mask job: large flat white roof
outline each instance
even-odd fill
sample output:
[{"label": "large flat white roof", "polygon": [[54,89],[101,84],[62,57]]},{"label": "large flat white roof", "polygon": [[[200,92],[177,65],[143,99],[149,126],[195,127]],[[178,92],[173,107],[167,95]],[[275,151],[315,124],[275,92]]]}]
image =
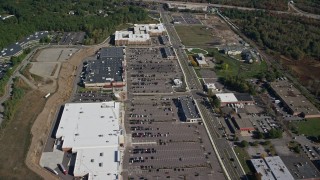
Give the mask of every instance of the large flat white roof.
[{"label": "large flat white roof", "polygon": [[91,103],[67,103],[64,108],[60,123],[56,133],[56,138],[63,138],[63,143],[62,148],[64,149],[72,148],[72,151],[75,152],[79,149],[92,148],[96,148],[111,147],[118,146],[119,124],[118,117],[119,119],[119,107],[120,103],[112,101],[111,102]]},{"label": "large flat white roof", "polygon": [[118,169],[119,164],[117,158],[118,148],[116,147],[108,147],[106,148],[83,149],[77,151],[76,161],[74,169],[74,173],[73,171],[75,177],[82,177],[88,174],[89,174],[89,180],[93,179],[98,180],[112,180],[117,179],[117,175],[119,174]]},{"label": "large flat white roof", "polygon": [[251,161],[254,167],[258,173],[261,173],[262,177],[261,176],[262,180],[294,180],[293,176],[291,174],[288,169],[283,162],[279,156],[269,156],[271,157],[266,157],[263,159],[251,159]]},{"label": "large flat white roof", "polygon": [[120,40],[137,41],[145,41],[150,39],[150,35],[148,34],[133,34],[133,32],[131,31],[116,31],[115,34],[115,40]]},{"label": "large flat white roof", "polygon": [[252,159],[250,160],[252,163],[257,173],[261,173],[262,177],[261,176],[261,180],[275,180],[275,179],[272,174],[271,170],[267,165],[264,160],[260,158],[261,159]]},{"label": "large flat white roof", "polygon": [[119,136],[120,136],[119,125],[120,103],[109,101],[111,102],[91,103],[66,103],[62,115],[55,137],[63,139],[63,143],[62,148],[68,149],[71,148],[73,152],[77,152],[74,171],[74,176],[80,177],[88,175],[89,179],[102,180],[113,180],[118,178],[119,170],[118,156]]},{"label": "large flat white roof", "polygon": [[218,93],[220,94],[216,94],[216,95],[220,100],[222,103],[229,103],[236,102],[238,101],[234,94],[232,93]]},{"label": "large flat white roof", "polygon": [[161,33],[165,31],[163,24],[159,23],[161,24],[135,24],[134,26],[134,30],[132,31],[116,31],[115,34],[115,39],[116,41],[120,40],[137,41],[146,41],[150,39],[150,33]]},{"label": "large flat white roof", "polygon": [[265,157],[265,160],[267,164],[271,170],[276,179],[281,180],[294,180],[293,176],[291,174],[288,169],[279,156],[275,156],[271,157]]},{"label": "large flat white roof", "polygon": [[162,23],[158,23],[160,24],[137,24],[133,25],[135,26],[134,28],[136,34],[136,31],[145,31],[147,33],[161,33],[165,31],[165,29]]}]

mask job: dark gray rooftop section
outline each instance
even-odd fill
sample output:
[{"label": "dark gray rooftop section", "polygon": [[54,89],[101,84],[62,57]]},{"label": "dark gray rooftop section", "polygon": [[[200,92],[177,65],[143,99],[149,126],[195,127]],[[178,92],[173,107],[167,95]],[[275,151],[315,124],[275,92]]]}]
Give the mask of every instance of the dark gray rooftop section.
[{"label": "dark gray rooftop section", "polygon": [[124,52],[122,47],[103,47],[105,48],[101,48],[100,53],[100,57],[102,58],[106,58],[104,57],[108,58],[111,57],[122,58],[124,56]]},{"label": "dark gray rooftop section", "polygon": [[239,101],[253,101],[253,99],[251,95],[247,93],[236,93],[234,94],[235,96],[238,100]]},{"label": "dark gray rooftop section", "polygon": [[164,45],[168,43],[168,37],[163,35],[162,35],[160,36],[159,37],[160,43]]},{"label": "dark gray rooftop section", "polygon": [[307,179],[312,178],[319,179],[320,177],[320,173],[313,164],[310,160],[303,157],[295,156],[281,156],[281,158],[282,160],[289,170],[294,178],[297,179]]},{"label": "dark gray rooftop section", "polygon": [[199,114],[198,113],[197,109],[192,98],[193,97],[182,97],[178,99],[180,100],[179,101],[182,109],[186,118],[187,119],[191,119],[200,118]]},{"label": "dark gray rooftop section", "polygon": [[122,77],[123,69],[122,65],[123,57],[121,58],[117,57],[119,58],[112,57],[114,58],[103,58],[98,60],[94,60],[88,61],[88,64],[86,76],[85,83],[100,83],[118,81],[116,82],[123,81]]},{"label": "dark gray rooftop section", "polygon": [[163,47],[165,48],[161,48],[160,51],[163,58],[166,58],[174,56],[172,51],[173,50],[167,47]]}]

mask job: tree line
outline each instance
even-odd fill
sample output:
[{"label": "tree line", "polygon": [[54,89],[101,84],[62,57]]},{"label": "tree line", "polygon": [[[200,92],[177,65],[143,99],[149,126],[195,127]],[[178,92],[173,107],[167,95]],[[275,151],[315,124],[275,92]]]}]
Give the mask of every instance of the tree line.
[{"label": "tree line", "polygon": [[[20,40],[24,37],[37,31],[47,30],[50,31],[83,31],[87,33],[88,43],[95,43],[100,38],[105,38],[115,31],[116,27],[125,23],[134,23],[147,19],[147,12],[143,9],[139,7],[131,5],[123,6],[123,0],[112,0],[108,1],[98,0],[83,0],[79,1],[71,0],[58,0],[54,1],[48,0],[30,0],[18,1],[4,0],[0,2],[0,14],[10,14],[15,16],[4,20],[0,20],[0,49],[1,49],[14,42]],[[69,14],[70,11],[74,11],[74,15]]]},{"label": "tree line", "polygon": [[12,65],[12,67],[7,69],[6,73],[5,74],[0,80],[0,97],[4,95],[6,86],[10,78],[13,74],[16,69],[21,62],[26,56],[29,51],[30,53],[30,49],[26,49],[20,56],[16,57],[11,57],[10,61]]},{"label": "tree line", "polygon": [[320,14],[320,5],[319,0],[295,0],[294,3],[295,6],[301,10],[307,12],[315,14]]},{"label": "tree line", "polygon": [[291,58],[297,60],[310,59],[320,60],[320,21],[318,20],[295,16],[291,16],[286,14],[275,14],[270,12],[256,11],[244,11],[233,9],[224,9],[223,14],[233,20],[241,29],[245,35],[256,42],[260,47],[265,47],[267,52],[274,52]]}]

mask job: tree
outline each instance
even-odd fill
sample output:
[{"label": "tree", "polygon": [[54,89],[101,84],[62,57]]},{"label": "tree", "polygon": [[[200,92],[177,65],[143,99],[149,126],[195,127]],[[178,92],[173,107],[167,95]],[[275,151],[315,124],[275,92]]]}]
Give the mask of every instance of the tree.
[{"label": "tree", "polygon": [[239,141],[239,138],[236,136],[234,136],[233,141]]},{"label": "tree", "polygon": [[257,141],[255,141],[250,144],[253,146],[258,146],[259,142]]},{"label": "tree", "polygon": [[257,131],[257,139],[263,139],[264,137],[263,133],[259,131],[258,133]]},{"label": "tree", "polygon": [[192,60],[191,63],[191,64],[193,67],[197,67],[198,65],[196,61]]},{"label": "tree", "polygon": [[270,145],[271,143],[272,142],[268,140],[264,142],[264,145]]},{"label": "tree", "polygon": [[246,147],[250,144],[245,140],[242,140],[240,144],[242,147]]},{"label": "tree", "polygon": [[298,145],[297,145],[293,147],[294,152],[299,153],[300,153],[301,150],[300,149]]},{"label": "tree", "polygon": [[223,66],[222,67],[224,71],[228,71],[229,67],[229,64],[225,63],[221,65]]},{"label": "tree", "polygon": [[255,180],[262,180],[262,175],[259,171],[259,173],[255,173]]},{"label": "tree", "polygon": [[214,96],[216,95],[212,96],[212,105],[217,108],[220,108],[221,104],[221,100],[216,96]]},{"label": "tree", "polygon": [[273,128],[269,131],[269,137],[272,139],[278,138],[282,138],[282,130]]}]

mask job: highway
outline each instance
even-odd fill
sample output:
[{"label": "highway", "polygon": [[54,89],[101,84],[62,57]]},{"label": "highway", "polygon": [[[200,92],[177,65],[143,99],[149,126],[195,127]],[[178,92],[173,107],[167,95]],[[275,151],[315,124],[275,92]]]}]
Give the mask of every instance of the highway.
[{"label": "highway", "polygon": [[188,90],[192,95],[200,112],[200,114],[203,120],[209,137],[217,155],[220,164],[225,173],[226,179],[247,179],[244,171],[239,161],[232,148],[233,148],[226,139],[222,137],[222,132],[220,132],[219,127],[221,126],[218,120],[214,115],[213,109],[207,98],[203,94],[203,86],[199,81],[193,67],[189,65],[188,58],[184,51],[179,37],[174,27],[171,23],[172,20],[169,14],[161,8],[160,12],[163,23],[165,26],[168,33],[169,38],[173,48],[176,53],[178,60],[184,74],[185,80],[186,85]]},{"label": "highway", "polygon": [[168,31],[170,41],[179,61],[179,63],[182,68],[184,74],[187,87],[189,90],[193,90],[202,89],[202,86],[200,82],[195,78],[193,77],[197,77],[195,72],[191,66],[189,66],[188,58],[183,49],[183,45],[182,45],[178,35],[174,27],[170,22],[172,21],[171,16],[169,16],[161,7],[161,11],[160,9],[162,19],[167,31]]}]

